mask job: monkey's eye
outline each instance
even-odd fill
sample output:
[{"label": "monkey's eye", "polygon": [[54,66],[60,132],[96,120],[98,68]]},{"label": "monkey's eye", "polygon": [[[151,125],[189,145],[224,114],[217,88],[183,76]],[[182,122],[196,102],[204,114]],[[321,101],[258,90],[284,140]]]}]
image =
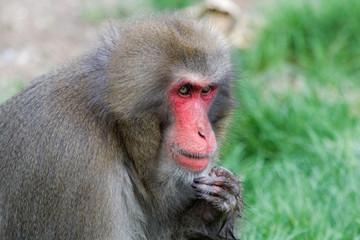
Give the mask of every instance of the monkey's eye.
[{"label": "monkey's eye", "polygon": [[209,93],[211,91],[211,87],[209,86],[205,86],[207,87],[202,88],[201,92],[205,94]]},{"label": "monkey's eye", "polygon": [[190,85],[186,84],[186,85],[181,86],[178,91],[180,94],[186,96],[184,95],[189,95],[190,93]]}]

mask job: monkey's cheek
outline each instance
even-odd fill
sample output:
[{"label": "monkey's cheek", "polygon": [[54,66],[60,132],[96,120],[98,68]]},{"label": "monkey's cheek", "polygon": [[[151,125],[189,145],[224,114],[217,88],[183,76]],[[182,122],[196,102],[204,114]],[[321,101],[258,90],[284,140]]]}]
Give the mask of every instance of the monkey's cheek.
[{"label": "monkey's cheek", "polygon": [[198,173],[204,171],[207,167],[210,161],[210,159],[209,157],[203,158],[192,158],[181,155],[176,155],[175,158],[176,162],[180,165],[191,171]]}]

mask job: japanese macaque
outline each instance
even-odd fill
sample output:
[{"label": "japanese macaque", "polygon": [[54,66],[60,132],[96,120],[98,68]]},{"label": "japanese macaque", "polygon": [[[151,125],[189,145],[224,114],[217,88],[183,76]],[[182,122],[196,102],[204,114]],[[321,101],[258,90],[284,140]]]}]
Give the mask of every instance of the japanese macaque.
[{"label": "japanese macaque", "polygon": [[218,146],[224,135],[229,117],[233,108],[232,87],[233,72],[228,48],[221,36],[207,24],[177,13],[158,17],[140,18],[118,25],[112,24],[96,48],[72,62],[36,79],[32,84],[0,107],[0,239],[167,239],[237,239],[234,235],[234,223],[241,213],[242,199],[240,182],[235,175],[223,168],[215,166],[218,159]]}]

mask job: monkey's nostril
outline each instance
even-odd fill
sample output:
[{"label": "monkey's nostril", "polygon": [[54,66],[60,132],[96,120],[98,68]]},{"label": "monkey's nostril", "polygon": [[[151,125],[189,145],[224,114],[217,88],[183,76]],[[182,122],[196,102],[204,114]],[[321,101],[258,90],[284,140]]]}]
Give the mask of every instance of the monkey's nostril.
[{"label": "monkey's nostril", "polygon": [[198,131],[199,136],[205,139],[205,136]]}]

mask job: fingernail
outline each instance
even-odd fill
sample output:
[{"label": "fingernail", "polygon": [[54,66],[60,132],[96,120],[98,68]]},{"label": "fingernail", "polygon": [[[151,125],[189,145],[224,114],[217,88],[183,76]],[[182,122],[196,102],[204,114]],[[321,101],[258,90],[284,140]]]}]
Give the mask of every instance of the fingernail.
[{"label": "fingernail", "polygon": [[194,178],[193,181],[195,183],[200,183],[200,178]]}]

